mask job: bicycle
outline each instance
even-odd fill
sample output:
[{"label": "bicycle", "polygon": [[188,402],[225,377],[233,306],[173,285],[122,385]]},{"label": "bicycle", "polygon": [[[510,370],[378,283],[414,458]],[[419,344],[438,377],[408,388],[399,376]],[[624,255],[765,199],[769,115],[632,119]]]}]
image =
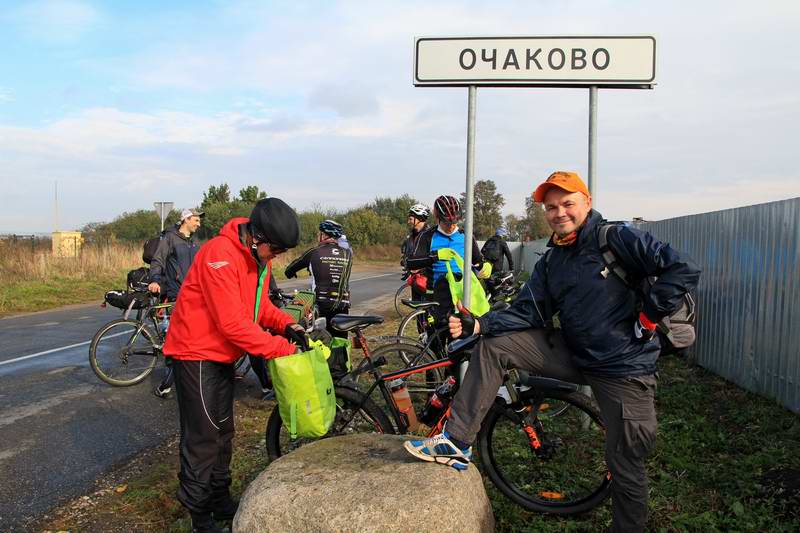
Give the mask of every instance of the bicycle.
[{"label": "bicycle", "polygon": [[[153,369],[162,353],[165,336],[162,319],[164,313],[168,313],[175,302],[158,303],[158,297],[137,289],[134,293],[134,300],[129,304],[122,317],[108,322],[96,332],[89,346],[89,359],[91,368],[102,381],[114,386],[130,386],[140,383]],[[129,318],[130,311],[134,309],[138,312],[136,320]]]},{"label": "bicycle", "polygon": [[[477,437],[477,456],[483,469],[493,483],[505,496],[528,510],[553,514],[572,514],[584,512],[598,505],[610,495],[611,477],[604,460],[605,429],[598,410],[591,399],[579,393],[577,385],[511,370],[503,386],[508,399],[498,396],[483,421]],[[374,357],[366,347],[363,329],[375,322],[375,317],[334,317],[333,326],[343,331],[353,331],[364,348],[364,359],[358,367],[338,381],[338,385],[358,374],[370,375],[373,382],[366,391],[350,391],[348,410],[368,413],[370,431],[381,433],[407,433],[413,429],[429,437],[441,432],[449,414],[449,398],[455,395],[459,385],[457,375],[448,381],[452,389],[448,397],[440,397],[441,405],[432,411],[432,395],[420,413],[427,424],[420,424],[415,409],[401,408],[391,390],[390,383],[433,370],[454,366],[462,354],[476,343],[477,337],[451,342],[448,348],[450,357],[384,373],[380,369],[386,362]],[[280,416],[275,409],[267,425],[267,451],[272,461],[290,450],[280,438]],[[543,416],[553,401],[567,402],[573,409],[560,417]],[[370,397],[375,389],[380,391],[388,414],[369,413],[376,406]],[[349,426],[345,414],[337,422],[336,435]],[[350,431],[356,431],[363,426],[353,425]]]}]

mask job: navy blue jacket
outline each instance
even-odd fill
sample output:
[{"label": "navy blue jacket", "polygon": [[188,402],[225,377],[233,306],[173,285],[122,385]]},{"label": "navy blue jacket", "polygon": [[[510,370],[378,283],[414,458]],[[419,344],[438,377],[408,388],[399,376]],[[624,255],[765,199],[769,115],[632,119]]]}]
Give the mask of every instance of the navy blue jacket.
[{"label": "navy blue jacket", "polygon": [[200,246],[194,236],[186,237],[178,230],[177,226],[172,226],[166,230],[151,263],[151,279],[161,286],[163,294],[170,300],[175,300],[197,252]]},{"label": "navy blue jacket", "polygon": [[[547,314],[546,293],[550,294],[552,314],[559,313],[559,321],[565,342],[572,352],[573,361],[583,372],[615,377],[654,374],[660,347],[657,339],[646,342],[634,337],[634,324],[638,317],[638,296],[615,275],[602,276],[605,265],[599,249],[598,228],[604,221],[600,214],[592,210],[585,225],[579,229],[576,243],[569,246],[554,246],[551,239],[548,260],[544,257],[537,262],[532,275],[508,310],[489,313],[479,318],[481,332],[490,336],[532,328],[542,328],[553,318]],[[674,312],[680,304],[685,293],[695,288],[701,271],[689,258],[681,257],[667,244],[658,241],[648,233],[630,227],[618,226],[608,232],[608,244],[629,275],[641,278],[659,276],[642,303],[642,309],[651,320],[656,321]]]}]

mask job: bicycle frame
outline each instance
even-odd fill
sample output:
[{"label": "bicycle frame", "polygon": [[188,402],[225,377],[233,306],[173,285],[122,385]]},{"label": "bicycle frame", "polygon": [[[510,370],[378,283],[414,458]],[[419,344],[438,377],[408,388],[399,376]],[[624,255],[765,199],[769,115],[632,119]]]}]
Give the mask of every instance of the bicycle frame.
[{"label": "bicycle frame", "polygon": [[[380,371],[371,358],[366,339],[361,329],[357,329],[355,333],[363,352],[367,367],[363,369],[357,368],[349,374],[368,372],[372,375],[374,382],[364,394],[365,398],[370,397],[376,388],[380,389],[381,394],[389,408],[391,416],[401,434],[407,433],[409,429],[406,419],[400,411],[391,393],[388,383],[393,380],[411,375],[428,371],[433,369],[453,366],[456,362],[449,358],[441,358],[425,364],[411,366],[384,374]],[[531,413],[529,409],[523,409],[518,412],[522,428],[528,438],[530,447],[538,454],[543,445],[539,436],[543,429],[540,421],[536,417],[537,413]],[[519,403],[519,395],[515,385],[519,379],[519,375],[515,369],[509,369],[504,384],[511,400],[511,406]],[[451,406],[449,406],[425,435],[431,437],[442,432],[446,419],[450,416]],[[462,383],[459,376],[454,376],[456,383],[456,392]]]},{"label": "bicycle frame", "polygon": [[[364,394],[365,398],[370,396],[376,388],[380,389],[381,394],[390,410],[391,414],[401,433],[406,433],[409,428],[404,417],[398,408],[389,388],[388,382],[400,378],[438,368],[448,367],[454,365],[454,361],[448,358],[437,359],[429,363],[407,367],[402,369],[383,374],[375,364],[371,357],[366,338],[360,328],[355,331],[356,337],[362,349],[367,367],[363,369],[356,368],[352,373],[369,372],[375,381]],[[449,412],[449,408],[436,427],[440,427]]]}]

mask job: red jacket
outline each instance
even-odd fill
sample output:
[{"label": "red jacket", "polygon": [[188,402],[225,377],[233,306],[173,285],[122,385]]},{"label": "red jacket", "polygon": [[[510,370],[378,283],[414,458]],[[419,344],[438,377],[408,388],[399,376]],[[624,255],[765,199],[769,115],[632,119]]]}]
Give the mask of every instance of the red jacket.
[{"label": "red jacket", "polygon": [[295,346],[283,337],[264,331],[265,328],[282,335],[287,325],[293,322],[291,317],[274,306],[269,299],[269,277],[271,273],[271,264],[266,265],[269,271],[264,277],[257,321],[253,321],[258,279],[258,266],[251,253],[239,240],[238,226],[249,221],[245,218],[233,218],[223,227],[218,235],[200,248],[181,287],[170,322],[164,353],[176,359],[191,360],[207,360],[228,363],[236,361],[244,352],[267,358],[273,358],[295,353]]}]

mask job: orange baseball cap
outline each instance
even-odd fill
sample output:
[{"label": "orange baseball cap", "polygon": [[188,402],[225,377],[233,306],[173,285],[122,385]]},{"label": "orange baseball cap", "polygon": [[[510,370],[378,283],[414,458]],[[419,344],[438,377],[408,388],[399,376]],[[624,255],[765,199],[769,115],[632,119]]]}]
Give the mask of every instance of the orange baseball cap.
[{"label": "orange baseball cap", "polygon": [[549,176],[546,181],[540,184],[536,189],[533,195],[533,199],[539,203],[543,202],[546,193],[553,187],[557,187],[568,192],[581,192],[588,198],[590,194],[588,189],[577,173],[564,171],[556,171]]}]

